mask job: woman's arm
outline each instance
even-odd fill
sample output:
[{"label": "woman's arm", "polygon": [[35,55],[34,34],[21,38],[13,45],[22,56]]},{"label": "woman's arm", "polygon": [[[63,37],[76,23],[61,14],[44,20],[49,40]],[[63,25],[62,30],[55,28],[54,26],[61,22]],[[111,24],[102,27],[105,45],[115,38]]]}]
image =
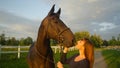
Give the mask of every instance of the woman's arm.
[{"label": "woman's arm", "polygon": [[62,64],[66,64],[67,56],[68,49],[69,48],[65,47],[62,53],[60,60]]},{"label": "woman's arm", "polygon": [[64,68],[63,65],[64,64],[66,63],[66,58],[67,60],[66,56],[68,49],[66,46],[63,51],[61,57],[59,62],[58,60],[57,67],[60,68]]}]

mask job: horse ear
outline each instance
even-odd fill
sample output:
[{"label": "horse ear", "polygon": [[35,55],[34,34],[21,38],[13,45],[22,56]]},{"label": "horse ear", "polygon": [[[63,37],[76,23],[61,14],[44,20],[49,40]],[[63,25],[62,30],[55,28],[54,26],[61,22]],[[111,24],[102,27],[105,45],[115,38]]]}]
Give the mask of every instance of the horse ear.
[{"label": "horse ear", "polygon": [[54,13],[54,8],[55,4],[54,4],[48,14],[48,15],[52,15],[50,14]]},{"label": "horse ear", "polygon": [[59,17],[61,13],[61,8],[59,8],[59,11],[58,9],[57,13]]}]

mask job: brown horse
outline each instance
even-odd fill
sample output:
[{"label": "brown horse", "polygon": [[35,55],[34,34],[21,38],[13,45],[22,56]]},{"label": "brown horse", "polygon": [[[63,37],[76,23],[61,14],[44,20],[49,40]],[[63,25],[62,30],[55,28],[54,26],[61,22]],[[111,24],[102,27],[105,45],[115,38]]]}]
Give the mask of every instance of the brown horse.
[{"label": "brown horse", "polygon": [[28,63],[29,67],[30,68],[55,68],[55,62],[54,64],[53,54],[52,50],[50,46],[50,39],[53,39],[63,43],[66,47],[70,47],[74,45],[73,44],[74,36],[72,32],[63,22],[59,17],[60,17],[61,9],[58,10],[58,12],[54,13],[54,6],[56,5],[53,5],[53,6],[48,14],[42,22],[39,29],[38,34],[37,40],[30,48],[27,58]]}]

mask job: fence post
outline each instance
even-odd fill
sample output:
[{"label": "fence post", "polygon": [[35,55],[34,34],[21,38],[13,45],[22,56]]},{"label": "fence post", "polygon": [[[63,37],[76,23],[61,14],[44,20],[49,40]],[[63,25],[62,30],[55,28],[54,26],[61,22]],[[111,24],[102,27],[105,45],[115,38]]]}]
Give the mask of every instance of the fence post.
[{"label": "fence post", "polygon": [[20,57],[20,45],[18,45],[18,60]]},{"label": "fence post", "polygon": [[1,43],[0,46],[0,60],[1,58],[1,52],[2,54],[1,49]]},{"label": "fence post", "polygon": [[54,52],[56,53],[57,52],[57,48],[55,46],[54,50],[56,50]]}]

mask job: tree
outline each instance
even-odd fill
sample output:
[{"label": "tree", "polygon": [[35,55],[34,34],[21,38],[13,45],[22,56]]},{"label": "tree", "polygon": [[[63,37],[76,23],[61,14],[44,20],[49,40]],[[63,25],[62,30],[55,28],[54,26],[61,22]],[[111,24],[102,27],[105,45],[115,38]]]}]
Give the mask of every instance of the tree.
[{"label": "tree", "polygon": [[75,36],[76,41],[80,40],[82,38],[87,37],[85,38],[90,38],[90,33],[87,31],[80,31],[82,32],[77,32],[74,34]]},{"label": "tree", "polygon": [[109,45],[116,45],[116,41],[115,36],[114,37],[113,35],[111,40],[109,40]]},{"label": "tree", "polygon": [[7,41],[6,39],[6,45],[10,45],[14,46],[15,44],[15,46],[19,45],[19,40],[15,40],[17,39],[14,37],[10,38],[9,37]]},{"label": "tree", "polygon": [[102,47],[100,46],[104,43],[103,42],[100,36],[101,35],[99,35],[93,34],[95,35],[92,35],[90,39],[91,39],[95,47],[100,48],[98,47]]},{"label": "tree", "polygon": [[101,39],[100,35],[95,35],[97,34],[91,35],[90,34],[88,31],[80,31],[82,32],[77,32],[74,34],[75,36],[76,41],[81,40],[79,39],[86,37],[84,38],[89,38],[93,43],[95,47],[100,47],[103,43],[102,39]]},{"label": "tree", "polygon": [[109,41],[109,45],[113,45],[112,46],[116,45],[120,45],[120,33],[117,37],[113,36],[112,37],[111,41],[110,39]]},{"label": "tree", "polygon": [[117,38],[117,45],[119,45],[120,47],[120,33]]},{"label": "tree", "polygon": [[120,41],[120,33],[117,38],[117,41]]},{"label": "tree", "polygon": [[12,46],[17,45],[29,45],[33,43],[33,41],[31,37],[28,37],[24,39],[25,38],[20,38],[22,39],[18,40],[14,37],[6,37],[5,34],[1,34],[0,37],[0,44],[3,45],[14,45]]},{"label": "tree", "polygon": [[31,37],[27,37],[24,41],[25,46],[26,45],[29,45],[33,43],[33,41]]},{"label": "tree", "polygon": [[24,45],[29,45],[33,43],[33,41],[31,37],[26,37],[28,38],[23,39],[25,38],[21,38],[19,44],[19,45],[23,46]]},{"label": "tree", "polygon": [[1,45],[5,45],[6,41],[5,38],[5,34],[1,34],[0,37],[0,43]]},{"label": "tree", "polygon": [[101,45],[105,46],[108,46],[108,41],[107,40],[103,40],[103,44]]},{"label": "tree", "polygon": [[24,45],[24,38],[21,38],[19,42],[19,45]]}]

